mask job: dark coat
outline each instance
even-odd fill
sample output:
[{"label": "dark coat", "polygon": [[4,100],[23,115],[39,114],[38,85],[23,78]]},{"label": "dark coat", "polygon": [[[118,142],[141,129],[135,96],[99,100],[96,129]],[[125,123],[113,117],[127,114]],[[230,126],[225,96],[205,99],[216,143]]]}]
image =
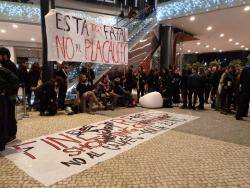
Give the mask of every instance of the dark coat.
[{"label": "dark coat", "polygon": [[241,91],[245,93],[249,93],[247,94],[250,95],[250,65],[247,65],[243,70],[241,74],[240,79]]}]

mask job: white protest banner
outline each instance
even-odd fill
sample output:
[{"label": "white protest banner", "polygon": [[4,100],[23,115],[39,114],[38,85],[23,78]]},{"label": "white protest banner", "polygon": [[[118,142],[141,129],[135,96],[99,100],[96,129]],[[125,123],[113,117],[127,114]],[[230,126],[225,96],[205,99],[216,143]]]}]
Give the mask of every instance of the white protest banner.
[{"label": "white protest banner", "polygon": [[102,161],[109,159],[142,143],[154,137],[185,123],[189,122],[198,118],[193,116],[157,111],[146,111],[134,114],[126,115],[97,123],[88,125],[54,134],[32,139],[24,142],[9,146],[5,149],[7,150],[1,153],[7,158],[12,161],[21,169],[29,175],[47,186],[62,180],[72,175],[83,171]]},{"label": "white protest banner", "polygon": [[74,15],[65,13],[58,10],[52,10],[45,16],[48,48],[48,61],[64,61],[87,62],[109,64],[119,64],[128,65],[128,32],[127,28],[104,25],[95,23],[83,18],[78,17]]}]

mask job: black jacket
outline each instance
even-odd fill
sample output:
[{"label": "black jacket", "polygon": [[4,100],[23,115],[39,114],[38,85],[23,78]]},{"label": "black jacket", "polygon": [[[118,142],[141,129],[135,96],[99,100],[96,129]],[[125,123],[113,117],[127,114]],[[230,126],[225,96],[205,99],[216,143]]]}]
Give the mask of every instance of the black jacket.
[{"label": "black jacket", "polygon": [[2,63],[2,67],[3,67],[9,70],[16,75],[18,75],[18,73],[16,65],[10,60],[3,62]]},{"label": "black jacket", "polygon": [[241,91],[245,93],[248,93],[250,96],[250,65],[247,65],[243,70],[241,74],[240,79]]},{"label": "black jacket", "polygon": [[6,95],[7,96],[14,96],[18,93],[17,92],[19,85],[19,81],[17,76],[9,70],[5,68],[1,67],[0,68],[0,94],[2,93]]}]

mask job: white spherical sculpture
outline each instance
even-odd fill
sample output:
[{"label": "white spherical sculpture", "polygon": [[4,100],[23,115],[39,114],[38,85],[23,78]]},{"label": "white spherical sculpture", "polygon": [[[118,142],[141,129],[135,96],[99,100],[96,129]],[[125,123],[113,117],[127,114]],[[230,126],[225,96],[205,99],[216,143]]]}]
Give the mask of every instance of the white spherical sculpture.
[{"label": "white spherical sculpture", "polygon": [[140,105],[145,108],[149,108],[153,109],[155,108],[159,108],[163,107],[163,99],[160,93],[158,92],[152,92],[147,94],[142,97],[140,97],[139,102]]}]

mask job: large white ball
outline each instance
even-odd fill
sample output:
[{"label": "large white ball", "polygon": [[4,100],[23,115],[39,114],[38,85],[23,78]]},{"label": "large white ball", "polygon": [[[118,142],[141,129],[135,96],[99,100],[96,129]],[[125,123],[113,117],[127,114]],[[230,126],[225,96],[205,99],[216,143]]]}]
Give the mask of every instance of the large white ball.
[{"label": "large white ball", "polygon": [[140,97],[139,102],[140,105],[145,108],[156,109],[154,108],[159,108],[163,107],[163,99],[160,93],[158,92],[152,92],[147,94],[142,97]]}]

